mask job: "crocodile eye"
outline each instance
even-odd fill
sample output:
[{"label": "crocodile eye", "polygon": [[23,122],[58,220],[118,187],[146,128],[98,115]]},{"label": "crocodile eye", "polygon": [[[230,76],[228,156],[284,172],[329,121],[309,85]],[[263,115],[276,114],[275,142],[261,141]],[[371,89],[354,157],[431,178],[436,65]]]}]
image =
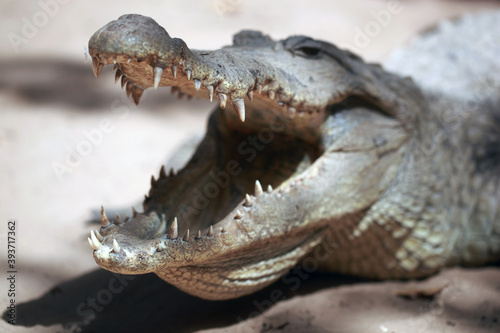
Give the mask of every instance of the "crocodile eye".
[{"label": "crocodile eye", "polygon": [[311,47],[307,47],[303,46],[305,47],[300,47],[294,50],[295,54],[297,54],[297,55],[309,58],[313,58],[317,57],[320,53],[321,52],[319,48]]}]

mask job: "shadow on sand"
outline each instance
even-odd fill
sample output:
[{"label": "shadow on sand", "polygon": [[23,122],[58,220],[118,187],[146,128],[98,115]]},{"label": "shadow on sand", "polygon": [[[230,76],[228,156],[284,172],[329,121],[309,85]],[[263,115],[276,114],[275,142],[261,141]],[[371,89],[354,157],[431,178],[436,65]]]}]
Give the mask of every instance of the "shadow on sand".
[{"label": "shadow on sand", "polygon": [[[37,325],[48,326],[60,324],[64,327],[64,332],[189,332],[196,330],[228,326],[260,314],[268,309],[279,300],[288,299],[298,295],[311,293],[320,289],[357,282],[356,280],[325,274],[313,274],[304,279],[304,271],[297,275],[291,273],[283,279],[260,292],[234,300],[224,301],[207,301],[189,295],[164,282],[155,275],[128,276],[116,275],[104,270],[96,270],[70,281],[64,282],[52,288],[39,298],[17,305],[17,326],[31,327]],[[7,312],[3,312],[3,319],[7,321]]]}]

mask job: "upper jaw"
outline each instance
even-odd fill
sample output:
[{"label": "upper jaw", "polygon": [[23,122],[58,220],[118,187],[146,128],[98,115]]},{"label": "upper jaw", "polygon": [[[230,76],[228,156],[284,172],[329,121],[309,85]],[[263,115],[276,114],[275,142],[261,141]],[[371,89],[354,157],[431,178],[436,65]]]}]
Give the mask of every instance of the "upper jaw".
[{"label": "upper jaw", "polygon": [[[129,14],[109,23],[97,31],[89,40],[89,53],[92,57],[94,74],[98,76],[104,65],[115,64],[117,81],[121,78],[122,86],[126,86],[127,95],[132,95],[134,102],[138,104],[144,90],[150,87],[173,86],[180,93],[212,100],[218,98],[222,109],[229,105],[243,122],[246,118],[245,101],[257,100],[268,109],[277,114],[293,118],[296,114],[308,117],[324,112],[325,107],[333,101],[342,99],[344,94],[323,95],[319,93],[328,81],[322,78],[327,71],[330,62],[318,63],[318,67],[310,72],[301,72],[302,61],[311,66],[310,61],[296,56],[286,49],[286,42],[275,42],[258,32],[242,32],[235,39],[236,45],[213,51],[202,51],[190,50],[182,39],[170,37],[166,31],[152,19],[141,15]],[[245,48],[245,41],[258,39],[266,41],[261,48],[252,46],[252,53]],[[296,64],[290,67],[290,63]],[[314,80],[309,79],[314,76]]]}]

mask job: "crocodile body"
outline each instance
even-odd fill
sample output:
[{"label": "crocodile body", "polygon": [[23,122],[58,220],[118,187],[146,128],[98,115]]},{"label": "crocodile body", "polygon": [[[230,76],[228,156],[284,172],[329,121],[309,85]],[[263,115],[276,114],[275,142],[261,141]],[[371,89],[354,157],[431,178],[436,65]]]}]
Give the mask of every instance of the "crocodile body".
[{"label": "crocodile body", "polygon": [[207,299],[231,299],[254,292],[277,280],[301,260],[315,268],[378,279],[426,277],[449,265],[479,265],[500,259],[500,107],[487,99],[467,117],[463,116],[463,101],[421,90],[412,80],[392,74],[328,43],[301,36],[275,41],[256,31],[243,31],[234,37],[233,45],[214,51],[191,51],[181,39],[173,38],[152,19],[138,15],[125,15],[98,30],[89,41],[89,52],[92,57],[94,74],[98,76],[104,65],[115,64],[116,77],[137,105],[145,88],[170,86],[180,94],[220,101],[208,122],[206,135],[185,167],[168,173],[162,167],[158,178],[152,177],[150,191],[143,203],[144,212],[112,222],[101,209],[101,230],[92,233],[89,242],[96,262],[105,269],[122,274],[154,273],[186,292]]}]

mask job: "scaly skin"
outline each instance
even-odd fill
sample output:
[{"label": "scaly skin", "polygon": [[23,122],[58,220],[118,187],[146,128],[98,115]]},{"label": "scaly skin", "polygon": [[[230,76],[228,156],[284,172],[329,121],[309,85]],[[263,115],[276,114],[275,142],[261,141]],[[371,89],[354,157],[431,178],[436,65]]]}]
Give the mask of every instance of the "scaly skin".
[{"label": "scaly skin", "polygon": [[[125,15],[98,30],[89,41],[89,52],[93,60],[94,75],[98,76],[104,65],[116,63],[116,76],[137,105],[145,88],[171,86],[181,94],[219,100],[220,104],[209,120],[206,136],[184,169],[167,174],[162,166],[158,180],[152,177],[150,194],[144,199],[144,213],[134,212],[132,218],[111,223],[102,210],[101,229],[89,238],[96,262],[105,269],[122,274],[155,273],[166,281],[191,294],[208,299],[230,299],[251,293],[271,284],[304,258],[312,258],[319,268],[371,278],[411,278],[429,276],[445,265],[458,264],[474,265],[496,260],[500,257],[500,212],[498,131],[500,122],[498,113],[485,112],[488,121],[473,121],[448,129],[439,110],[456,108],[454,102],[424,96],[412,81],[386,72],[380,66],[367,64],[356,56],[327,43],[300,36],[277,42],[257,32],[246,31],[236,35],[232,46],[213,51],[191,51],[181,39],[172,38],[152,19],[138,15]],[[421,148],[434,133],[442,134],[443,140],[434,140],[431,153]]]}]

